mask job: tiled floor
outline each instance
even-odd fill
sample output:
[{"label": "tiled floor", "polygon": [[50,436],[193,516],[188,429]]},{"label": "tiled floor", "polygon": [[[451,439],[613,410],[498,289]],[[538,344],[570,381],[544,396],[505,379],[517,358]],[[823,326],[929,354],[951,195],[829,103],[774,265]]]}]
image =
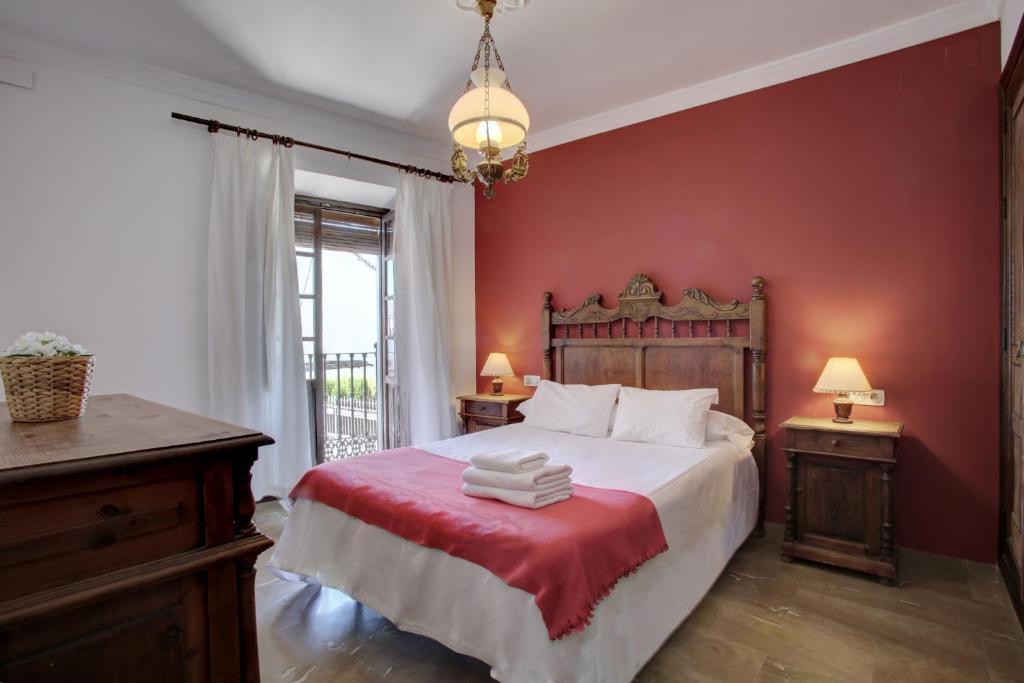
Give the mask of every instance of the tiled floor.
[{"label": "tiled floor", "polygon": [[[911,682],[979,681],[1024,683],[1024,638],[995,567],[911,551],[901,553],[901,583],[889,589],[864,576],[804,563],[782,563],[777,554],[781,530],[771,526],[765,539],[752,539],[739,551],[708,596],[636,678],[643,682],[723,681],[728,682],[836,681]],[[305,683],[382,681],[423,682],[489,681],[487,665],[455,653],[427,638],[399,631],[384,618],[337,591],[285,582],[262,570],[270,551],[261,557],[256,581],[261,667],[264,682]],[[260,504],[255,521],[266,534],[277,538],[285,518],[276,503]]]}]

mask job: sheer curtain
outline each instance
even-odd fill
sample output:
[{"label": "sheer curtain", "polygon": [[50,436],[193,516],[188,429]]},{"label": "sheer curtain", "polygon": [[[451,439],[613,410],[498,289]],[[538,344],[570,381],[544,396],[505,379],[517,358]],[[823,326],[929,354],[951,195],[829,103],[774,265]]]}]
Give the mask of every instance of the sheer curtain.
[{"label": "sheer curtain", "polygon": [[395,208],[395,246],[397,375],[403,443],[418,444],[450,437],[456,433],[455,413],[452,407],[450,341],[452,259],[451,238],[450,184],[402,173]]},{"label": "sheer curtain", "polygon": [[300,324],[294,236],[294,156],[291,148],[224,134],[211,134],[214,161],[208,244],[208,385],[211,417],[261,431],[275,439],[275,445],[261,448],[253,472],[252,488],[257,499],[266,495],[284,497],[312,463]]}]

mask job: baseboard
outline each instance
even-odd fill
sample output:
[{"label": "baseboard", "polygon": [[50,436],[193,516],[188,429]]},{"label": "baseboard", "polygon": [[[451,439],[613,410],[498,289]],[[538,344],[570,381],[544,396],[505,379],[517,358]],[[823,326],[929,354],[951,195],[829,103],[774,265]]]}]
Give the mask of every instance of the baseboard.
[{"label": "baseboard", "polygon": [[1021,595],[1021,578],[1014,563],[1008,554],[1008,549],[1004,548],[999,557],[998,565],[1013,606],[1023,629],[1024,627],[1024,602]]}]

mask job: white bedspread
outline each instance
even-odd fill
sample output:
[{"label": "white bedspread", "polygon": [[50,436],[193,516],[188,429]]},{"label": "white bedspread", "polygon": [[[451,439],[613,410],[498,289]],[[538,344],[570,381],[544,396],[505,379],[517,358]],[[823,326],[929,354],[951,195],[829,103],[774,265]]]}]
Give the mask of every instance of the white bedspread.
[{"label": "white bedspread", "polygon": [[649,497],[658,510],[670,550],[648,562],[624,580],[597,606],[592,624],[584,631],[552,642],[531,594],[510,586],[479,565],[413,543],[324,505],[304,500],[296,501],[269,565],[283,575],[336,587],[392,620],[399,628],[429,636],[453,649],[489,663],[494,679],[508,683],[623,683],[630,680],[696,606],[755,524],[758,498],[756,466],[750,454],[727,441],[711,441],[703,450],[645,444],[557,433],[515,424],[422,446],[422,450],[465,461],[474,453],[513,447],[544,450],[554,462],[572,465],[574,481],[581,484],[632,491]]}]

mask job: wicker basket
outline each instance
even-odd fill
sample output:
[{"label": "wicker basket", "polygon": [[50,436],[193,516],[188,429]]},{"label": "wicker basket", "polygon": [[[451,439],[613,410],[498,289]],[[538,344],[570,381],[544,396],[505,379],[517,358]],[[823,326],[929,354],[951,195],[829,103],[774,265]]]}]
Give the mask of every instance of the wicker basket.
[{"label": "wicker basket", "polygon": [[0,358],[0,371],[12,420],[19,422],[41,422],[77,418],[85,413],[94,365],[94,356],[41,357],[9,356]]}]

